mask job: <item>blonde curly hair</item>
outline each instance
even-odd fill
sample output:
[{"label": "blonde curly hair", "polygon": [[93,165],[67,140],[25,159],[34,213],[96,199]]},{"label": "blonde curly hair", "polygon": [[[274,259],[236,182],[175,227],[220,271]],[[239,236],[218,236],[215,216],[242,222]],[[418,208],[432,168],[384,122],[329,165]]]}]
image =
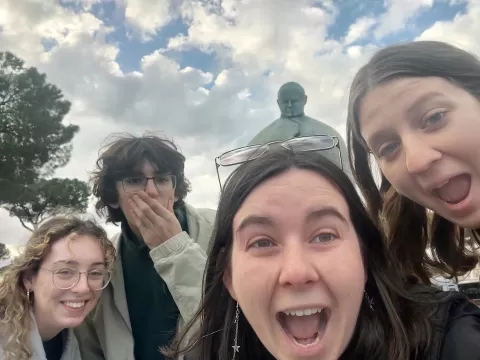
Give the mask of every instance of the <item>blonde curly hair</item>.
[{"label": "blonde curly hair", "polygon": [[97,239],[104,253],[107,270],[112,270],[116,255],[115,248],[109,240],[104,229],[92,221],[71,217],[59,216],[45,222],[33,232],[29,240],[21,254],[13,260],[11,264],[2,272],[3,278],[0,282],[0,336],[4,354],[3,360],[29,360],[33,356],[29,338],[32,322],[30,314],[32,302],[27,294],[27,290],[24,285],[24,278],[38,272],[53,243],[70,235],[88,235]]}]

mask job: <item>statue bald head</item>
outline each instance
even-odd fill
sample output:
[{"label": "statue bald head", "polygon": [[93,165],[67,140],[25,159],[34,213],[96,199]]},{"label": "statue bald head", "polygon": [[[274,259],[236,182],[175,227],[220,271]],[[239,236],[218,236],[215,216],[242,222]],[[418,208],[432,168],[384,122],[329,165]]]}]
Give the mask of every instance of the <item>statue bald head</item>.
[{"label": "statue bald head", "polygon": [[286,118],[304,116],[304,109],[307,99],[304,88],[299,84],[295,82],[288,82],[283,85],[279,88],[278,94],[277,103],[280,109],[282,117],[288,117]]}]

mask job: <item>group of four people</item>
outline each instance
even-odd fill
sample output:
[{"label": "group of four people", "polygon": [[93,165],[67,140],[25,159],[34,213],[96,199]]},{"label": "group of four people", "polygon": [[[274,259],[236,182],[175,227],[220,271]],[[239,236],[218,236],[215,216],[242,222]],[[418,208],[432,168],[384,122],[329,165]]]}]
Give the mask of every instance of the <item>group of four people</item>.
[{"label": "group of four people", "polygon": [[[442,42],[416,42],[383,48],[358,72],[351,87],[347,125],[348,145],[352,171],[367,205],[366,209],[351,180],[341,168],[321,155],[327,139],[324,135],[302,137],[235,152],[236,161],[241,164],[224,183],[217,211],[193,208],[184,202],[190,186],[184,175],[184,159],[173,143],[153,136],[119,138],[100,155],[93,178],[93,193],[98,200],[96,207],[111,223],[120,224],[121,232],[110,242],[102,229],[91,222],[70,218],[51,219],[37,229],[19,257],[9,266],[0,285],[0,355],[6,360],[87,360],[149,360],[169,358],[195,360],[393,359],[469,360],[480,359],[480,310],[459,293],[444,293],[428,285],[434,272],[458,276],[472,269],[478,261],[477,249],[480,215],[480,61],[471,54]],[[380,188],[374,182],[374,162],[382,172]]]}]

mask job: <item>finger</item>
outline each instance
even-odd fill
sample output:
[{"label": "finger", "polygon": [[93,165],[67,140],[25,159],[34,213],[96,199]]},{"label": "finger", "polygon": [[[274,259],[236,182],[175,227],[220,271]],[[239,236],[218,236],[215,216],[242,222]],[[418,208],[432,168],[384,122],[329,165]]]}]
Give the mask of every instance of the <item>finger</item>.
[{"label": "finger", "polygon": [[152,198],[144,192],[139,192],[137,194],[140,200],[141,200],[145,203],[158,215],[163,218],[169,217],[168,216],[169,210],[156,200]]},{"label": "finger", "polygon": [[145,229],[152,226],[152,222],[150,218],[146,215],[144,210],[139,206],[137,202],[131,199],[129,199],[129,201],[133,216],[133,220],[135,221],[135,225],[141,230],[141,229]]},{"label": "finger", "polygon": [[168,205],[168,209],[173,215],[174,213],[174,199],[169,199]]},{"label": "finger", "polygon": [[[143,218],[147,218],[152,225],[159,224],[157,225],[163,226],[165,217],[155,211],[154,206],[151,201],[147,202],[137,196],[133,196],[133,200],[141,212],[140,216],[143,222]],[[164,213],[166,210],[164,207]],[[162,204],[157,204],[160,206]],[[152,199],[151,200],[156,201]]]}]

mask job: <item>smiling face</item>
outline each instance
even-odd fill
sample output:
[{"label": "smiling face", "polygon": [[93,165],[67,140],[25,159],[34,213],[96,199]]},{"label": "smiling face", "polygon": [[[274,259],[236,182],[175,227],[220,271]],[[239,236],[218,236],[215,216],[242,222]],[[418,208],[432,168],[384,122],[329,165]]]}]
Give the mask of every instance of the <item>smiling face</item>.
[{"label": "smiling face", "polygon": [[363,100],[360,107],[359,121],[362,136],[375,156],[383,174],[399,193],[424,206],[455,223],[466,228],[480,228],[480,101],[461,88],[442,78],[431,77],[429,78],[405,78],[391,81],[381,85],[369,93]]},{"label": "smiling face", "polygon": [[353,334],[362,301],[366,277],[362,259],[359,241],[350,219],[348,206],[340,192],[326,179],[312,171],[294,169],[263,182],[250,193],[234,217],[233,226],[233,240],[230,272],[225,277],[225,284],[231,295],[239,304],[242,311],[260,340],[275,358],[281,360],[307,359],[324,360],[336,360],[346,348]]},{"label": "smiling face", "polygon": [[[105,272],[105,265],[104,254],[98,240],[90,236],[84,235],[72,235],[54,242],[48,254],[42,263],[38,272],[30,279],[25,280],[25,287],[33,293],[33,306],[35,317],[42,339],[48,339],[53,337],[63,329],[77,327],[82,323],[87,315],[95,306],[100,296],[102,290],[93,290],[89,287],[85,273],[81,274],[80,279],[76,285],[69,289],[63,290],[56,287],[53,281],[53,271],[64,269],[71,269],[85,272],[97,270],[94,274]],[[68,275],[64,270],[62,274]]]}]

